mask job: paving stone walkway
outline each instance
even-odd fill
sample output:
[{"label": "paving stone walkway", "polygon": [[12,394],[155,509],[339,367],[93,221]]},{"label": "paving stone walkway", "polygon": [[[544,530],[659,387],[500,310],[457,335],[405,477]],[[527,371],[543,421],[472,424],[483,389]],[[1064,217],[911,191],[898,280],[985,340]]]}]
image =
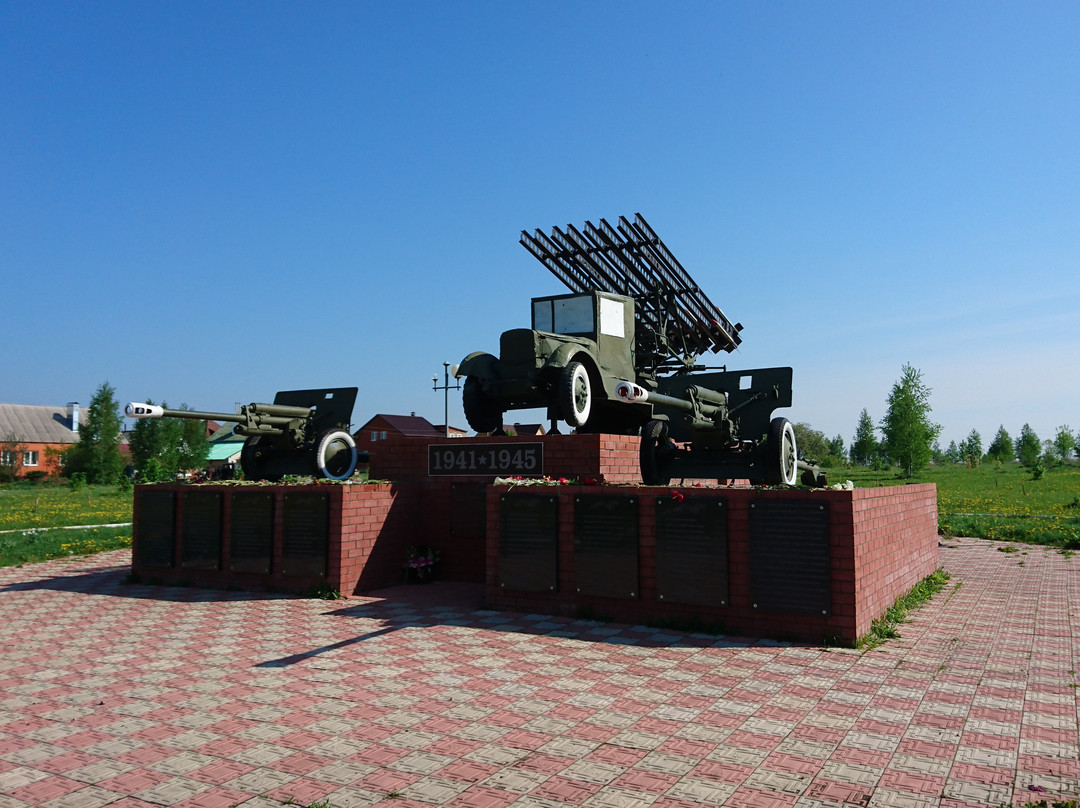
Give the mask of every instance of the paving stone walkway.
[{"label": "paving stone walkway", "polygon": [[1080,674],[1080,559],[1033,547],[1007,554],[991,541],[945,541],[940,558],[952,577],[946,589],[901,627],[902,637],[866,653],[738,637],[721,637],[482,610],[476,587],[439,583],[332,602],[256,594],[127,584],[127,551],[0,570],[0,808],[179,806],[266,808],[283,805],[491,808],[582,805],[591,808],[934,806],[993,808],[1080,797],[1078,698]]}]

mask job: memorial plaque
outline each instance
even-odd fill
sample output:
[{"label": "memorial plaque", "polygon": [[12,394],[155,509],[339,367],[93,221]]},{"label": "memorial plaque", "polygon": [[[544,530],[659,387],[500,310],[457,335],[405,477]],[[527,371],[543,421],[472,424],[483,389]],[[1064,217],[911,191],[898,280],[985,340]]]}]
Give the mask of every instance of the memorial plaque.
[{"label": "memorial plaque", "polygon": [[557,496],[551,495],[504,494],[500,498],[500,524],[498,569],[500,586],[509,589],[527,591],[553,591],[557,590],[558,512]]},{"label": "memorial plaque", "polygon": [[283,496],[282,574],[289,575],[326,576],[329,543],[329,495],[324,493],[290,493]]},{"label": "memorial plaque", "polygon": [[686,497],[680,501],[667,497],[657,497],[656,502],[657,581],[659,599],[670,602],[709,606],[726,606],[728,601],[728,557],[727,508],[723,499],[708,497]]},{"label": "memorial plaque", "polygon": [[136,495],[138,499],[138,522],[135,526],[134,538],[134,562],[140,565],[173,566],[175,535],[175,495],[173,491],[155,490],[139,490]]},{"label": "memorial plaque", "polygon": [[232,495],[231,502],[230,537],[230,570],[236,572],[267,574],[271,572],[273,540],[273,511],[274,495],[268,492],[237,492]]},{"label": "memorial plaque", "polygon": [[580,496],[575,498],[574,578],[577,591],[582,594],[610,597],[635,598],[638,594],[638,501],[635,496]]},{"label": "memorial plaque", "polygon": [[765,612],[811,616],[827,616],[831,613],[829,533],[829,518],[825,503],[785,500],[759,500],[751,503],[749,516],[750,564],[750,594],[753,608]]},{"label": "memorial plaque", "polygon": [[186,568],[209,569],[220,569],[220,563],[222,544],[222,494],[218,491],[186,491],[183,495],[183,521],[181,555],[181,566]]},{"label": "memorial plaque", "polygon": [[457,442],[452,444],[429,444],[428,449],[428,476],[539,476],[543,474],[543,442],[527,443],[509,442],[482,444]]}]

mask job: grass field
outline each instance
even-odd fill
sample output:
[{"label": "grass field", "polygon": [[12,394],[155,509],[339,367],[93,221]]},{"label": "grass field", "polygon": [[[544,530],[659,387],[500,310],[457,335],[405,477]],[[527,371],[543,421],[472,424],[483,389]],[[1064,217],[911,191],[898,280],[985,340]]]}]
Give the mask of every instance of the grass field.
[{"label": "grass field", "polygon": [[904,478],[895,470],[877,472],[866,469],[849,467],[828,469],[829,483],[835,483],[850,479],[858,487],[905,484],[911,482],[936,483],[938,490],[939,527],[943,534],[1061,546],[1073,550],[1080,549],[1080,466],[1069,464],[1048,469],[1040,479],[1034,479],[1031,472],[1018,464],[985,463],[975,468],[958,465],[932,466],[913,479]]},{"label": "grass field", "polygon": [[[1049,468],[1038,481],[1028,470],[1016,464],[987,463],[973,469],[958,465],[931,467],[910,481],[894,470],[878,471],[854,467],[828,468],[830,484],[850,479],[858,488],[930,481],[938,486],[939,527],[943,534],[1060,546],[1067,551],[1080,550],[1080,464]],[[131,527],[106,528],[101,526],[132,521],[132,492],[120,486],[80,486],[52,483],[13,483],[0,486],[0,567],[72,555],[81,555],[131,546]],[[57,529],[74,525],[90,527],[78,530]]]},{"label": "grass field", "polygon": [[[13,483],[0,486],[0,566],[18,565],[60,557],[84,555],[131,546],[131,527],[99,527],[105,525],[130,522],[132,517],[132,493],[117,486],[88,486],[74,487],[65,483]],[[77,529],[61,529],[68,526],[90,526]]]}]

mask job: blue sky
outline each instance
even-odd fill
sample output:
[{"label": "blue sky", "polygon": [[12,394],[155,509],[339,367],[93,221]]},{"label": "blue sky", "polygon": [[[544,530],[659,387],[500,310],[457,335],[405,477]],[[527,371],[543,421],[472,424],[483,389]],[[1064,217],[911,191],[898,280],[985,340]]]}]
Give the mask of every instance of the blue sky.
[{"label": "blue sky", "polygon": [[[565,290],[518,242],[519,232],[643,214],[714,302],[745,328],[741,350],[717,359],[735,369],[789,365],[795,369],[794,406],[781,414],[850,441],[864,406],[878,422],[905,362],[922,370],[944,445],[978,428],[986,445],[1001,423],[1015,436],[1026,421],[1045,439],[1062,423],[1080,427],[1080,146],[1080,5],[1073,3],[743,3],[116,2],[0,4],[0,291],[6,314],[0,401],[33,404],[85,403],[106,379],[122,401],[147,399],[231,411],[235,403],[270,399],[278,389],[357,385],[356,427],[375,413],[416,413],[441,423],[444,399],[430,378],[476,349],[496,352],[501,331],[529,324],[529,298]],[[451,391],[451,422],[464,426],[459,393]],[[541,420],[536,410],[507,420]]]}]

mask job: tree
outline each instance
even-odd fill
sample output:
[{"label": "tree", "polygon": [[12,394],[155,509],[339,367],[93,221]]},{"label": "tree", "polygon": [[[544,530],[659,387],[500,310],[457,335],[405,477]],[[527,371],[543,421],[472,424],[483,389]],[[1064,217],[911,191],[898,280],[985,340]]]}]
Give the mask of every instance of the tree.
[{"label": "tree", "polygon": [[124,461],[119,449],[121,434],[121,418],[114,388],[106,381],[95,392],[88,407],[86,424],[79,429],[79,440],[66,454],[65,473],[84,473],[88,482],[96,484],[111,484],[117,481],[123,469]]},{"label": "tree", "polygon": [[1039,461],[1042,442],[1029,424],[1025,423],[1021,429],[1019,437],[1015,445],[1015,449],[1020,462],[1027,467],[1034,467]]},{"label": "tree", "polygon": [[945,452],[941,449],[939,441],[935,440],[931,448],[931,459],[935,464],[942,465],[946,462],[947,458]]},{"label": "tree", "polygon": [[[172,479],[180,471],[204,468],[209,446],[207,438],[205,421],[170,418],[137,419],[129,439],[134,465],[141,481],[150,482]],[[190,410],[186,404],[182,404],[179,410]],[[161,405],[168,409],[167,402]],[[149,399],[146,404],[154,404]]]},{"label": "tree", "polygon": [[793,425],[793,429],[796,437],[796,444],[799,456],[804,459],[823,460],[828,454],[828,442],[824,435],[821,431],[812,428],[808,423],[801,422]]},{"label": "tree", "polygon": [[988,456],[995,460],[1002,462],[1011,462],[1015,457],[1015,448],[1012,438],[1001,424],[996,434],[987,451]]},{"label": "tree", "polygon": [[969,466],[978,466],[983,454],[982,447],[981,435],[976,429],[972,429],[968,436],[960,445],[960,449],[961,459],[967,462]]},{"label": "tree", "polygon": [[1076,447],[1076,440],[1069,425],[1062,425],[1058,429],[1053,442],[1055,454],[1059,462],[1064,463]]},{"label": "tree", "polygon": [[853,463],[868,465],[878,452],[879,445],[875,435],[875,428],[869,412],[865,408],[860,413],[859,420],[850,451],[850,457]]},{"label": "tree", "polygon": [[956,463],[960,462],[961,455],[960,450],[955,440],[952,440],[944,453],[944,456],[947,461],[951,463]]},{"label": "tree", "polygon": [[894,385],[888,400],[887,411],[880,427],[884,437],[882,445],[888,456],[898,462],[907,478],[926,468],[931,456],[931,447],[940,432],[940,426],[928,420],[931,409],[929,401],[931,391],[922,380],[922,373],[909,364],[905,364],[902,369],[901,380]]},{"label": "tree", "polygon": [[828,453],[830,457],[833,457],[842,462],[845,460],[845,444],[842,435],[837,434],[828,444]]},{"label": "tree", "polygon": [[[181,438],[178,448],[178,469],[183,470],[205,470],[210,445],[207,435],[207,422],[199,420],[181,420]],[[181,404],[180,410],[190,410],[187,404]]]},{"label": "tree", "polygon": [[18,478],[24,462],[24,454],[28,448],[13,431],[0,441],[0,482],[10,482]]}]

